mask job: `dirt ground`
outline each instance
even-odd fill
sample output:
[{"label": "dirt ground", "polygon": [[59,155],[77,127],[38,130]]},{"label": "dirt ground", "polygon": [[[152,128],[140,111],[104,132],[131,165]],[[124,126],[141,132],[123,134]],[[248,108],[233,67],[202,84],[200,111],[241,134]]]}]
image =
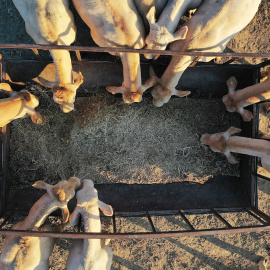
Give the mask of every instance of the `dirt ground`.
[{"label": "dirt ground", "polygon": [[[40,86],[31,85],[27,88],[40,97],[41,103],[38,111],[47,116],[45,127],[34,126],[29,119],[15,120],[12,125],[11,149],[12,157],[11,161],[13,189],[22,188],[41,178],[49,182],[53,182],[74,175],[91,178],[97,183],[168,183],[180,181],[197,182],[203,184],[213,175],[238,175],[238,167],[227,164],[224,156],[214,153],[199,143],[199,136],[206,132],[212,133],[226,130],[229,126],[238,124],[239,118],[233,114],[226,113],[220,100],[211,100],[173,99],[163,108],[154,108],[150,98],[145,98],[142,103],[128,106],[121,101],[113,98],[103,90],[98,90],[94,96],[88,99],[76,98],[76,111],[69,114],[62,114],[57,106]],[[112,269],[117,270],[130,269],[134,270],[151,269],[199,269],[203,270],[258,269],[257,264],[258,258],[270,256],[270,233],[248,233],[212,236],[138,240],[113,240],[110,244],[114,253]],[[269,53],[270,13],[270,1],[263,0],[260,8],[252,22],[229,43],[226,51]],[[19,16],[11,1],[4,0],[0,2],[0,42],[13,43],[34,43],[25,31],[23,21]],[[51,269],[59,270],[64,269],[70,243],[69,240],[62,239],[57,242],[51,261]],[[121,231],[146,231],[150,229],[145,219],[118,218],[116,221]],[[153,221],[158,230],[177,230],[186,229],[184,222],[176,217],[155,217]],[[199,217],[190,214],[189,220],[197,228],[210,228],[216,226],[222,227],[220,221],[210,214]],[[269,215],[270,184],[259,179],[259,208]],[[223,214],[232,225],[256,225],[255,221],[241,214]],[[5,58],[35,58],[31,51],[11,50],[0,50]],[[89,33],[80,20],[76,18],[78,25],[78,42],[83,45],[91,44]],[[260,130],[270,135],[270,126],[269,115],[261,109],[260,120]],[[241,62],[257,63],[262,60],[246,59]],[[259,172],[270,177],[267,171],[260,167]],[[209,112],[215,112],[209,119]]]}]

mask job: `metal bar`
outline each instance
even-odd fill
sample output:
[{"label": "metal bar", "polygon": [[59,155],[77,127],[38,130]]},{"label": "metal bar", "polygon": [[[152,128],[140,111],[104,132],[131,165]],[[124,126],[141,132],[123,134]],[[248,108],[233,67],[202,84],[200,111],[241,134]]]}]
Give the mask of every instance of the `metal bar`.
[{"label": "metal bar", "polygon": [[37,57],[42,61],[44,61],[43,57],[39,54],[38,49],[32,49],[32,50]]},{"label": "metal bar", "polygon": [[179,213],[183,219],[187,224],[189,226],[190,230],[195,231],[195,229],[189,221],[181,210],[178,210]]},{"label": "metal bar", "polygon": [[9,214],[0,225],[0,228],[1,230],[4,225],[5,225],[12,215],[10,214]]},{"label": "metal bar", "polygon": [[213,213],[218,219],[224,223],[227,228],[232,228],[232,226],[218,213],[215,209],[211,209]]},{"label": "metal bar", "polygon": [[[229,65],[230,64],[237,60],[239,60],[239,58],[235,58],[237,59],[231,59],[221,64],[223,66]],[[216,62],[215,61],[215,63],[216,63]]]},{"label": "metal bar", "polygon": [[10,124],[9,124],[1,128],[0,129],[0,133],[1,137],[0,142],[0,214],[2,215],[4,212],[6,205],[8,187],[10,184],[7,180],[8,175],[9,157],[9,149],[10,129]]},{"label": "metal bar", "polygon": [[[222,212],[223,213],[241,212],[244,212],[243,207],[239,207],[229,208],[226,207],[222,208],[215,207],[214,209],[220,213]],[[196,213],[193,210],[193,209],[189,210],[182,210],[183,213],[187,213],[191,214]],[[207,211],[202,211],[204,212],[200,212],[203,214],[207,213]],[[210,213],[213,211],[209,210],[208,209],[208,213]],[[198,210],[200,210],[199,208]]]},{"label": "metal bar", "polygon": [[5,82],[7,80],[6,65],[5,61],[4,61],[2,56],[0,53],[0,70],[1,68],[0,73],[0,82]]},{"label": "metal bar", "polygon": [[0,82],[2,82],[3,78],[3,65],[2,60],[2,56],[0,53]]},{"label": "metal bar", "polygon": [[265,99],[267,100],[262,100],[256,104],[258,104],[266,103],[270,102],[270,99]]},{"label": "metal bar", "polygon": [[267,224],[268,223],[264,221],[257,216],[253,213],[247,208],[245,208],[246,212],[256,219],[261,223],[263,224]]},{"label": "metal bar", "polygon": [[254,176],[256,176],[268,181],[270,181],[270,178],[257,173],[254,173]]},{"label": "metal bar", "polygon": [[81,230],[82,221],[81,214],[78,221],[78,232],[82,231]]},{"label": "metal bar", "polygon": [[112,217],[113,225],[113,232],[116,233],[116,224],[115,215],[114,213]]},{"label": "metal bar", "polygon": [[199,230],[189,231],[191,230],[184,231],[162,232],[157,232],[135,233],[82,233],[70,232],[63,232],[59,233],[43,231],[44,232],[33,231],[11,230],[0,230],[0,235],[13,236],[21,236],[44,237],[64,238],[77,239],[131,239],[138,238],[136,239],[151,238],[179,237],[186,236],[197,236],[210,235],[225,234],[238,233],[257,232],[270,231],[270,225],[260,225],[258,226],[249,226],[227,229],[228,228],[212,229]]},{"label": "metal bar", "polygon": [[251,211],[252,211],[259,216],[265,220],[266,220],[267,223],[270,223],[270,216],[267,215],[258,209],[257,209],[253,207],[251,207]]},{"label": "metal bar", "polygon": [[148,220],[151,226],[153,232],[156,232],[156,230],[150,215],[148,212],[149,211],[146,212]]},{"label": "metal bar", "polygon": [[80,52],[81,51],[75,50],[76,56],[79,62],[83,61],[82,60]]},{"label": "metal bar", "polygon": [[261,68],[266,66],[269,65],[270,65],[270,60],[267,60],[263,62],[257,65],[257,66]]},{"label": "metal bar", "polygon": [[197,64],[201,57],[199,56],[197,56],[189,66],[189,67],[193,67]]},{"label": "metal bar", "polygon": [[270,53],[225,53],[203,52],[195,52],[177,51],[151,50],[143,49],[121,48],[100,47],[86,46],[75,46],[53,45],[47,45],[25,44],[18,44],[4,43],[0,43],[0,48],[6,48],[27,49],[56,50],[82,51],[95,52],[111,52],[134,53],[147,54],[170,55],[176,55],[181,56],[186,55],[190,56],[219,57],[232,57],[237,58],[241,57],[258,58],[270,58]]}]

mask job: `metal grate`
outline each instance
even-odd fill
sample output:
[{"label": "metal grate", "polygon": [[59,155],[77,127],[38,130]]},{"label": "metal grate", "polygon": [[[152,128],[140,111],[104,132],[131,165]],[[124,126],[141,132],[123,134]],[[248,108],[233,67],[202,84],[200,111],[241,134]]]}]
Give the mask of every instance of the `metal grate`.
[{"label": "metal grate", "polygon": [[[206,235],[225,234],[247,232],[253,232],[270,231],[270,217],[259,210],[251,207],[252,208],[243,208],[229,209],[225,208],[197,210],[180,210],[173,213],[171,211],[159,213],[160,212],[149,213],[149,211],[137,213],[116,212],[111,218],[112,219],[113,233],[96,233],[74,232],[63,232],[59,233],[51,232],[26,231],[20,230],[13,230],[1,229],[13,217],[14,213],[7,213],[6,216],[0,225],[1,230],[0,231],[1,235],[28,236],[37,236],[61,238],[84,239],[84,238],[103,239],[107,238],[114,239],[146,238],[180,237],[181,236],[199,236]],[[119,233],[120,229],[116,226],[116,218],[121,218],[126,217],[139,218],[146,217],[152,231],[146,232],[139,232]],[[174,217],[180,216],[189,229],[185,230],[167,231],[159,231],[154,224],[152,217],[167,217],[169,216]],[[212,214],[224,224],[225,228],[196,229],[194,225],[189,221],[188,216],[190,215],[194,215],[198,218],[206,214]],[[222,213],[234,213],[243,213],[248,214],[253,221],[257,221],[261,224],[252,226],[233,226],[222,216]],[[110,218],[109,216],[104,218]]]},{"label": "metal grate", "polygon": [[[250,202],[251,206],[236,208],[224,208],[192,209],[189,210],[183,209],[163,211],[123,212],[117,212],[111,217],[113,233],[88,233],[80,232],[79,228],[77,232],[63,232],[59,233],[51,232],[26,231],[18,230],[8,230],[3,228],[15,215],[16,211],[5,211],[4,207],[5,197],[7,193],[7,183],[5,182],[8,169],[8,149],[9,127],[1,129],[3,137],[0,139],[1,151],[1,166],[0,170],[1,184],[1,203],[2,221],[0,225],[0,235],[27,236],[46,236],[60,238],[99,238],[103,239],[108,238],[113,239],[136,238],[152,238],[169,237],[192,236],[223,234],[246,232],[257,232],[270,230],[270,217],[258,209],[257,196],[257,176],[270,182],[270,178],[264,176],[257,173],[257,159],[253,157],[251,162],[250,185],[251,183],[250,191],[251,195]],[[235,58],[243,57],[258,58],[270,58],[270,54],[225,53],[182,52],[151,50],[140,50],[117,48],[82,47],[74,46],[52,46],[38,45],[16,44],[0,44],[0,48],[32,49],[39,57],[38,50],[63,49],[75,51],[79,61],[82,61],[79,54],[80,51],[97,52],[119,52],[142,53],[152,53],[162,55],[179,55],[202,56],[224,57]],[[152,231],[146,232],[141,232],[119,233],[119,228],[116,221],[120,217],[146,218]],[[187,230],[165,231],[159,231],[155,225],[152,217],[163,217],[170,216],[181,217],[188,228]],[[209,229],[196,229],[196,227],[189,219],[189,215],[194,215],[198,218],[206,214],[213,214],[224,226],[224,228],[217,227]],[[226,213],[234,213],[246,213],[251,219],[259,224],[253,226],[249,225],[243,226],[232,226],[228,220],[221,214]],[[254,117],[252,125],[252,137],[256,138],[258,134],[258,104],[252,107],[257,117]],[[263,64],[256,66],[257,77],[253,79],[255,84],[260,76],[259,68],[270,63],[268,60]],[[0,60],[0,69],[1,80],[3,79],[2,64]]]}]

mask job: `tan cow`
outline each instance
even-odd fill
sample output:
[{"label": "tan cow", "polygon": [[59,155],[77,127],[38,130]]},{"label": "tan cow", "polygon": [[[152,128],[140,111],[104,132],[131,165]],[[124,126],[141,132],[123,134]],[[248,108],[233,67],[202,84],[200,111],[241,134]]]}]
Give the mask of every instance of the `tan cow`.
[{"label": "tan cow", "polygon": [[[188,27],[188,31],[185,39],[176,41],[170,45],[170,49],[174,51],[188,51],[211,52],[222,52],[225,48],[228,42],[251,21],[257,11],[261,0],[247,0],[243,1],[235,0],[204,0],[200,6],[199,6],[194,15],[183,27]],[[176,87],[182,75],[188,66],[195,60],[196,56],[174,56],[166,70],[160,79],[156,77],[156,85],[152,91],[153,101],[155,105],[159,107],[168,102],[172,95],[182,96],[186,96],[191,92],[176,90]],[[203,57],[201,61],[208,61],[212,59]]]},{"label": "tan cow", "polygon": [[[43,45],[69,45],[75,41],[76,33],[76,28],[73,16],[69,8],[69,0],[12,0],[24,20],[27,33],[32,37],[35,43]],[[63,112],[67,113],[74,109],[74,103],[77,89],[83,82],[83,78],[80,72],[78,78],[73,77],[71,58],[69,52],[65,50],[51,50],[50,52],[54,61],[56,73],[55,82],[49,82],[41,78],[40,80],[42,84],[51,88],[54,96],[54,101],[59,104]]]},{"label": "tan cow", "polygon": [[[26,219],[13,226],[13,230],[28,230],[39,231],[37,230],[51,231],[52,229],[50,225],[43,225],[48,216],[54,211],[60,208],[62,210],[63,222],[67,222],[69,218],[69,211],[67,206],[68,202],[75,194],[75,189],[79,187],[80,183],[80,179],[72,176],[68,181],[63,180],[54,185],[47,184],[43,181],[37,181],[33,186],[39,189],[45,189],[47,192],[32,206]],[[16,270],[44,270],[49,269],[49,258],[52,252],[54,243],[54,239],[49,237],[33,237],[7,236],[3,244],[0,266],[0,270],[5,270],[9,269]]]},{"label": "tan cow", "polygon": [[267,270],[268,264],[268,260],[265,258],[261,258],[263,259],[260,259],[258,263],[259,269],[257,270]]},{"label": "tan cow", "polygon": [[237,80],[233,76],[227,81],[227,85],[229,90],[228,94],[223,97],[222,100],[226,107],[227,111],[232,112],[236,112],[240,113],[244,121],[250,121],[253,117],[252,113],[244,108],[245,107],[259,102],[270,98],[270,76],[268,76],[267,79],[262,82],[245,88],[240,90],[235,91],[237,84]]},{"label": "tan cow", "polygon": [[209,145],[211,149],[215,152],[219,152],[224,153],[230,163],[235,164],[239,162],[231,153],[231,152],[260,157],[261,161],[263,167],[270,172],[270,141],[265,140],[261,139],[255,139],[237,136],[230,136],[232,135],[241,132],[241,129],[235,127],[231,127],[225,132],[213,134],[203,134],[200,141],[204,144]]},{"label": "tan cow", "polygon": [[35,96],[26,90],[22,90],[19,92],[12,91],[10,85],[6,83],[0,83],[0,92],[6,96],[6,98],[0,100],[0,128],[6,125],[14,119],[23,118],[30,115],[32,121],[36,124],[43,125],[45,121],[44,116],[36,112],[35,109],[39,104],[39,99]]},{"label": "tan cow", "polygon": [[[84,22],[88,25],[91,30],[91,35],[96,44],[97,44],[101,47],[110,47],[131,48],[140,49],[144,47],[145,43],[145,31],[142,19],[138,12],[133,0],[98,0],[73,0],[73,3],[77,11]],[[143,92],[154,85],[154,78],[149,79],[143,86],[141,79],[140,58],[138,53],[119,53],[123,66],[123,76],[124,80],[121,87],[112,86],[108,86],[107,90],[112,93],[122,93],[123,99],[125,103],[139,102],[141,101]]]}]

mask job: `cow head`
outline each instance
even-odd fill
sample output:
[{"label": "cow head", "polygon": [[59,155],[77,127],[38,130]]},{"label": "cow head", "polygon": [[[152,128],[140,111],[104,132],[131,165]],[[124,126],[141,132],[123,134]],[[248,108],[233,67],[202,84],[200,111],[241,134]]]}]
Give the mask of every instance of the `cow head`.
[{"label": "cow head", "polygon": [[170,89],[164,86],[161,79],[156,76],[153,69],[151,67],[150,70],[150,74],[155,80],[155,85],[151,92],[151,94],[153,97],[153,102],[155,106],[160,107],[162,106],[170,100],[171,96],[175,95],[176,96],[180,97],[184,97],[190,94],[190,91],[183,91],[174,89]]},{"label": "cow head", "polygon": [[83,82],[83,77],[80,71],[78,75],[78,76],[74,81],[73,83],[68,83],[64,85],[53,82],[48,81],[43,78],[39,77],[39,81],[45,86],[51,89],[53,93],[53,97],[54,101],[60,105],[61,110],[65,113],[67,113],[73,110],[74,110],[74,104],[75,100],[76,92],[79,87]]},{"label": "cow head", "polygon": [[[2,103],[3,107],[7,106],[9,107],[8,111],[9,111],[4,119],[1,119],[1,123],[0,126],[2,127],[9,123],[10,122],[15,119],[22,118],[27,117],[25,116],[30,115],[32,121],[36,124],[43,125],[45,122],[45,117],[37,112],[36,113],[35,109],[39,104],[39,99],[28,91],[24,89],[19,92],[13,91],[8,83],[1,83],[0,86],[0,92],[2,93],[5,100],[2,101],[5,103]],[[17,115],[16,110],[14,111],[13,103],[10,101],[14,100],[14,104],[16,107],[15,103],[19,100],[21,100],[20,107],[21,105],[20,111]]]},{"label": "cow head", "polygon": [[30,115],[31,119],[35,124],[42,125],[45,123],[45,117],[37,112],[36,113],[35,109],[39,104],[39,98],[32,94],[28,91],[24,89],[19,92],[18,95],[25,100],[25,105],[24,103],[25,109],[25,115],[19,118],[27,117],[27,114]]},{"label": "cow head", "polygon": [[[146,45],[145,49],[160,50],[165,50],[168,44],[174,41],[182,39],[185,39],[188,31],[188,27],[184,26],[174,33],[170,32],[167,28],[166,26],[161,26],[156,22],[155,15],[155,7],[152,7],[149,11],[147,15],[148,23],[149,21],[150,31],[146,39]],[[152,59],[156,56],[155,55],[149,54],[145,54],[146,59]]]},{"label": "cow head", "polygon": [[127,87],[123,86],[119,87],[109,86],[105,88],[109,91],[109,92],[113,94],[120,93],[122,94],[123,100],[126,103],[130,104],[135,102],[139,102],[142,100],[142,96],[145,91],[149,88],[153,86],[155,82],[154,77],[152,77],[146,81],[145,84],[140,86],[139,89],[131,89]]},{"label": "cow head", "polygon": [[77,201],[77,205],[72,214],[70,217],[70,224],[73,226],[77,224],[78,222],[79,217],[82,211],[84,208],[87,212],[91,212],[91,208],[98,208],[107,216],[112,216],[113,214],[113,208],[109,205],[99,200],[97,191],[94,187],[94,184],[92,180],[88,179],[85,179],[81,182],[83,182],[83,188],[78,191],[76,195]]},{"label": "cow head", "polygon": [[75,177],[72,177],[67,180],[63,180],[54,185],[47,184],[47,183],[41,180],[38,181],[33,184],[33,187],[46,190],[52,201],[51,205],[52,204],[56,205],[62,210],[63,222],[65,223],[68,221],[69,217],[69,212],[67,206],[68,201],[73,198],[75,194],[75,190],[80,186],[81,182],[79,178]]}]

